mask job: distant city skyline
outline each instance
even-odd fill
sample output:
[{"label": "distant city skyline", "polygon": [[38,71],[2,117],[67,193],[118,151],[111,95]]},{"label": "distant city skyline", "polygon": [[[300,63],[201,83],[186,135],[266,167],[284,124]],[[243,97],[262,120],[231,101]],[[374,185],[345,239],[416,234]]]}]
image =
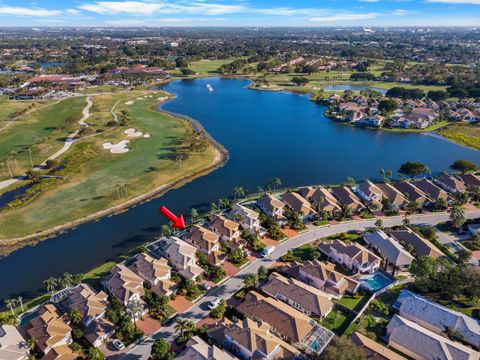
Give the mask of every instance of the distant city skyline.
[{"label": "distant city skyline", "polygon": [[473,26],[480,25],[480,0],[330,0],[326,1],[316,0],[305,0],[301,1],[285,0],[144,0],[115,1],[67,0],[22,1],[0,0],[0,26],[117,26],[121,27],[126,26],[303,26],[307,27],[340,26]]}]

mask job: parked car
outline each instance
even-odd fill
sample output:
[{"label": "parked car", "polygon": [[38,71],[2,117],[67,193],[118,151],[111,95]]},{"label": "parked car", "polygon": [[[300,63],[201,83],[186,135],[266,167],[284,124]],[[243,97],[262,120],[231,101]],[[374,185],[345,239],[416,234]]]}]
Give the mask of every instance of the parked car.
[{"label": "parked car", "polygon": [[113,345],[116,349],[120,351],[124,349],[125,347],[125,345],[118,339],[117,339],[113,341]]},{"label": "parked car", "polygon": [[265,247],[260,254],[261,256],[265,258],[269,256],[275,250],[275,246],[271,245],[270,245],[266,247]]},{"label": "parked car", "polygon": [[207,283],[200,283],[199,286],[203,291],[207,291],[211,289],[211,286]]},{"label": "parked car", "polygon": [[215,308],[220,304],[221,298],[215,298],[215,299],[211,301],[208,305],[208,308],[212,310],[213,309]]}]

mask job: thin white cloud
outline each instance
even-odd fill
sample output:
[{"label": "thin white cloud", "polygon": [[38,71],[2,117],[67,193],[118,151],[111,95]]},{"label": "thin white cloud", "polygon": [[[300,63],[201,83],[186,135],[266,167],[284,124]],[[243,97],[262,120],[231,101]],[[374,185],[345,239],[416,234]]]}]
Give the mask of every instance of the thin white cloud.
[{"label": "thin white cloud", "polygon": [[37,17],[56,16],[62,13],[60,10],[51,10],[39,8],[18,7],[12,6],[4,6],[0,5],[0,15],[24,16],[28,16],[32,17],[39,16]]},{"label": "thin white cloud", "polygon": [[426,0],[427,3],[435,3],[454,4],[467,4],[480,5],[480,0]]},{"label": "thin white cloud", "polygon": [[376,3],[380,1],[381,0],[357,0],[360,2],[372,3]]},{"label": "thin white cloud", "polygon": [[144,15],[156,13],[159,14],[193,14],[216,15],[240,12],[248,9],[242,5],[229,5],[209,3],[197,0],[193,2],[179,3],[175,4],[166,2],[125,1],[99,1],[80,5],[79,8],[83,10],[105,15],[127,14],[132,15]]},{"label": "thin white cloud", "polygon": [[377,18],[381,14],[372,12],[370,13],[336,13],[329,16],[325,16],[315,17],[310,18],[310,21],[317,22],[329,22],[350,21],[354,21],[370,19]]}]

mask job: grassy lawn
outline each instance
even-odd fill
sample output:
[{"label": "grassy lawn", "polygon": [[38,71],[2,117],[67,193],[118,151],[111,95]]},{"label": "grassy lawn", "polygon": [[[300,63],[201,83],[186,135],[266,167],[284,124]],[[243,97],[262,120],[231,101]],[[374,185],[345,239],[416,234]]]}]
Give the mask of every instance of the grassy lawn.
[{"label": "grassy lawn", "polygon": [[2,121],[10,121],[15,120],[18,112],[24,111],[28,109],[33,105],[33,108],[38,107],[41,103],[38,101],[10,101],[7,96],[0,96],[0,130],[3,126]]},{"label": "grassy lawn", "polygon": [[350,325],[352,318],[337,308],[334,308],[325,318],[321,323],[321,325],[328,329],[333,331],[336,335],[341,336],[344,332]]},{"label": "grassy lawn", "polygon": [[439,131],[439,134],[457,143],[477,149],[480,149],[480,126],[471,124],[454,124],[456,125],[451,125]]},{"label": "grassy lawn", "polygon": [[[74,128],[74,122],[79,120],[83,109],[86,105],[85,98],[81,97],[69,98],[57,103],[53,102],[48,106],[42,106],[37,109],[18,118],[14,124],[10,126],[0,133],[0,162],[7,158],[9,153],[15,153],[17,167],[13,169],[13,175],[21,175],[31,167],[30,156],[28,150],[30,147],[33,163],[38,164],[60,149],[63,145],[64,139]],[[8,172],[0,167],[0,181],[9,177]]]},{"label": "grassy lawn", "polygon": [[[90,159],[83,164],[79,173],[70,174],[67,182],[43,193],[32,202],[19,208],[0,213],[0,238],[9,238],[27,235],[55,226],[110,207],[154,189],[181,179],[187,175],[198,172],[213,164],[216,153],[214,147],[210,145],[205,153],[191,155],[179,165],[173,158],[178,141],[191,127],[187,122],[154,110],[154,105],[158,102],[157,98],[165,94],[156,92],[155,96],[136,100],[139,95],[135,92],[135,104],[125,105],[125,92],[120,95],[122,99],[117,111],[125,110],[130,119],[128,127],[116,127],[112,131],[79,141],[63,157],[75,154],[80,158],[83,151],[89,151]],[[124,132],[129,126],[151,135],[151,138],[143,138],[130,139],[130,152],[123,154],[113,154],[103,149],[102,144],[110,141],[114,143],[127,138]],[[92,117],[100,122],[116,98],[106,97],[96,101]],[[118,200],[116,185],[128,185],[128,196]],[[145,91],[146,94],[154,94],[154,91]]]},{"label": "grassy lawn", "polygon": [[342,305],[351,310],[357,311],[358,312],[364,305],[368,299],[369,295],[357,293],[359,294],[351,295],[344,295],[341,299],[336,302],[341,305]]},{"label": "grassy lawn", "polygon": [[204,60],[193,62],[189,64],[189,69],[196,72],[196,73],[203,74],[218,74],[218,70],[222,65],[227,64],[232,62],[237,59],[235,58],[229,58],[231,59],[211,60]]},{"label": "grassy lawn", "polygon": [[318,259],[322,256],[321,255],[320,251],[316,248],[316,246],[310,244],[306,244],[292,250],[294,256],[298,257],[299,258],[303,261],[305,261],[314,259]]}]

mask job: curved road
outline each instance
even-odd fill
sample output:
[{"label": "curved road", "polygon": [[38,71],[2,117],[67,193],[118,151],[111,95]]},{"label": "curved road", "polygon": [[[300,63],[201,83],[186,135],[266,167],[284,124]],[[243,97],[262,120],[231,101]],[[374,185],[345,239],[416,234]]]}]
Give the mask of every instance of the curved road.
[{"label": "curved road", "polygon": [[[256,273],[261,266],[269,267],[280,257],[290,250],[312,242],[318,239],[343,232],[354,230],[362,231],[368,228],[374,227],[374,223],[378,219],[374,219],[362,220],[321,227],[311,227],[306,231],[277,245],[275,251],[267,258],[254,260],[237,274],[227,280],[221,285],[211,290],[202,298],[185,312],[179,315],[178,318],[186,319],[196,323],[209,314],[208,303],[217,298],[228,299],[243,286],[243,278],[246,273]],[[166,327],[162,327],[159,331],[132,348],[123,356],[120,355],[109,358],[120,358],[123,360],[133,360],[148,359],[151,352],[151,347],[155,339],[162,338],[168,342],[172,342],[177,335],[173,324]],[[413,224],[426,225],[435,225],[441,222],[448,221],[449,213],[436,213],[430,214],[410,216],[409,219]],[[402,224],[404,218],[400,215],[395,217],[382,217],[385,228]],[[466,212],[466,217],[469,219],[480,217],[480,210],[475,210]]]}]

